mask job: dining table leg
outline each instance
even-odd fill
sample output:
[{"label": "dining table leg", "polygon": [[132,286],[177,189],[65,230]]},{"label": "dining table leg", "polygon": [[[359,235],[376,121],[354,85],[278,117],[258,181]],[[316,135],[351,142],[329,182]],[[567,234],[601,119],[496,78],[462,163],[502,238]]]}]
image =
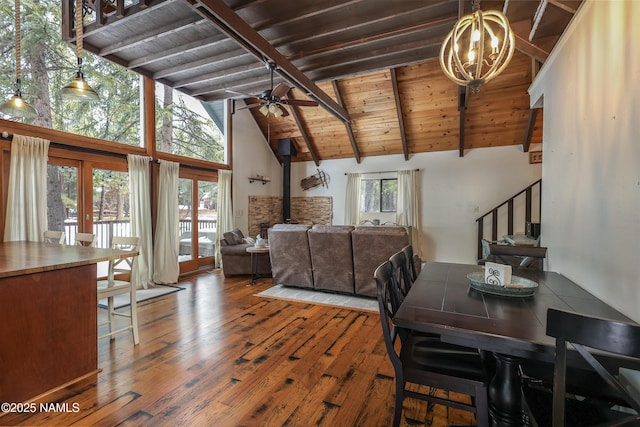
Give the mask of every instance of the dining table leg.
[{"label": "dining table leg", "polygon": [[489,409],[492,421],[492,426],[522,426],[521,396],[520,377],[519,373],[520,359],[508,356],[502,354],[494,353],[495,361],[495,376],[490,380],[488,392],[489,396]]}]

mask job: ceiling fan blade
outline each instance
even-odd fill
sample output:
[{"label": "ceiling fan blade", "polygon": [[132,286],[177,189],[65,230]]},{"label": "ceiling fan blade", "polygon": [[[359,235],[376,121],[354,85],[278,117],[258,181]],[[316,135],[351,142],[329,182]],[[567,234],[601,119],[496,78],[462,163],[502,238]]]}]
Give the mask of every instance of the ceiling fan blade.
[{"label": "ceiling fan blade", "polygon": [[318,106],[318,102],[311,100],[286,99],[282,100],[281,99],[281,103],[290,105],[299,106]]},{"label": "ceiling fan blade", "polygon": [[286,108],[283,108],[285,107],[281,105],[279,106],[282,111],[282,116],[280,117],[285,117],[289,116],[289,113]]},{"label": "ceiling fan blade", "polygon": [[271,94],[272,97],[280,98],[287,94],[289,92],[290,88],[289,86],[283,83],[278,83],[272,91]]}]

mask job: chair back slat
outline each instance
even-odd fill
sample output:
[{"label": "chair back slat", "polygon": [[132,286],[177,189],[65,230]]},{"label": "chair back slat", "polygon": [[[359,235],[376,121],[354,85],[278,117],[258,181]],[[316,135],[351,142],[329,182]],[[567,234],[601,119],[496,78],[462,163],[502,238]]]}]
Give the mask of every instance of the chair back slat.
[{"label": "chair back slat", "polygon": [[[602,364],[592,353],[590,349],[599,350],[613,356],[624,356],[630,358],[640,359],[640,325],[607,319],[551,308],[547,312],[547,335],[551,336],[556,338],[556,352],[554,374],[553,399],[553,426],[563,426],[565,419],[565,399],[567,368],[567,349],[569,343],[605,382],[613,390],[633,409],[638,413],[630,418],[640,422],[640,397],[632,395],[624,386],[617,377],[607,370]],[[619,419],[612,425],[618,425]]]}]

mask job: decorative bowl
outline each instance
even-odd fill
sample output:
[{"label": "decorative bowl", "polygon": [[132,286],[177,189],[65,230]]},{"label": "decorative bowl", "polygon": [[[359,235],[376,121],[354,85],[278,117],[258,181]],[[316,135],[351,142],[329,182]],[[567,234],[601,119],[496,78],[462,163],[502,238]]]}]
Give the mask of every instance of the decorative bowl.
[{"label": "decorative bowl", "polygon": [[502,296],[513,297],[529,297],[534,295],[538,287],[539,284],[529,279],[514,275],[511,279],[511,284],[506,286],[502,286],[486,283],[484,281],[484,271],[480,271],[467,274],[469,285],[471,288],[484,293]]}]

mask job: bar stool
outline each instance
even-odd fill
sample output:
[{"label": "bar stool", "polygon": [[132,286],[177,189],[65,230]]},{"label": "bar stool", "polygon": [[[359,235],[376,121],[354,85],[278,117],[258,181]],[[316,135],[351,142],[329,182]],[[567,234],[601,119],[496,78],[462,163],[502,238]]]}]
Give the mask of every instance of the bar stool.
[{"label": "bar stool", "polygon": [[[108,276],[106,280],[99,280],[97,283],[97,295],[98,301],[107,298],[108,321],[98,324],[98,326],[109,324],[109,332],[98,336],[99,339],[107,337],[115,339],[114,335],[131,329],[135,346],[139,343],[136,294],[136,274],[138,266],[139,237],[113,237],[111,248],[121,250],[132,252],[132,255],[124,258],[115,259],[109,261],[108,272]],[[115,308],[114,297],[123,294],[129,294],[130,299],[129,312],[123,311]],[[130,319],[129,325],[115,330],[115,316],[125,317]],[[129,281],[122,280],[115,275],[129,274]]]}]

